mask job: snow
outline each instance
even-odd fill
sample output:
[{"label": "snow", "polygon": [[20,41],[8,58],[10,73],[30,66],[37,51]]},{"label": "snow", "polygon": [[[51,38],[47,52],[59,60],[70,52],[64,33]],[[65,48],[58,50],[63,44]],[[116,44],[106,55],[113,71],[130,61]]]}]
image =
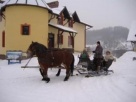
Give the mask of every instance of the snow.
[{"label": "snow", "polygon": [[11,0],[6,4],[15,4],[17,0]]},{"label": "snow", "polygon": [[37,4],[36,0],[27,0],[27,4],[33,5],[37,5]]},{"label": "snow", "polygon": [[43,0],[4,0],[6,1],[2,4],[2,8],[3,7],[7,5],[16,4],[25,4],[26,6],[26,2],[28,5],[34,5],[42,7],[49,9],[51,8],[46,4],[47,3]]},{"label": "snow", "polygon": [[50,3],[55,1],[59,1],[57,0],[44,0],[47,2],[45,3]]},{"label": "snow", "polygon": [[5,0],[3,4],[0,6],[2,7],[6,5],[10,0]]},{"label": "snow", "polygon": [[44,2],[42,1],[44,0],[37,0],[39,6],[47,8],[46,7],[49,9],[51,8]]},{"label": "snow", "polygon": [[18,0],[18,3],[21,4],[25,4],[26,2],[26,0]]},{"label": "snow", "polygon": [[69,12],[71,19],[73,16],[73,14],[70,10]]},{"label": "snow", "polygon": [[77,31],[69,27],[63,26],[64,25],[54,24],[50,22],[49,25],[63,30],[68,32],[77,33]]},{"label": "snow", "polygon": [[134,21],[131,26],[128,36],[127,41],[136,41],[136,21]]},{"label": "snow", "polygon": [[52,8],[53,13],[59,15],[60,15],[60,14],[65,7],[61,6],[63,7]]},{"label": "snow", "polygon": [[[28,62],[28,60],[23,60],[21,64],[14,64],[8,65],[7,61],[5,60],[0,60],[0,102],[135,102],[136,100],[136,59],[134,62],[131,58],[136,57],[136,52],[128,51],[130,52],[127,52],[122,56],[114,62],[110,68],[114,70],[114,73],[106,76],[100,75],[102,76],[86,78],[85,79],[84,75],[80,75],[71,77],[68,81],[64,82],[63,80],[65,76],[65,70],[62,70],[61,74],[58,78],[54,75],[58,72],[57,71],[56,69],[49,69],[48,72],[49,76],[51,80],[49,83],[47,83],[41,80],[42,78],[39,72],[38,68],[28,68],[24,69],[20,67]],[[38,65],[37,58],[34,58],[30,61],[29,65],[35,66]],[[78,54],[75,54],[76,65],[78,61]],[[74,71],[74,74],[77,74],[77,71]]]}]

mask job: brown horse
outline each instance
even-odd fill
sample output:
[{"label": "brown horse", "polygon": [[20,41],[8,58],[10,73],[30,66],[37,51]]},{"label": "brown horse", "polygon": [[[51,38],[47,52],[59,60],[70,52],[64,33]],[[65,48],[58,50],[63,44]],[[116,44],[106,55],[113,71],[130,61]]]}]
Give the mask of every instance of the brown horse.
[{"label": "brown horse", "polygon": [[[41,73],[43,77],[43,81],[44,79],[47,83],[48,81],[49,83],[50,79],[48,76],[47,71],[48,73],[48,68],[57,67],[62,65],[60,64],[63,64],[65,69],[66,69],[66,78],[65,76],[64,81],[67,81],[68,80],[71,73],[73,73],[74,63],[74,58],[73,54],[65,50],[60,49],[54,50],[48,49],[43,45],[37,42],[32,42],[27,51],[27,56],[29,57],[33,57],[35,54],[38,58],[38,60],[41,70],[40,68],[41,72]],[[61,70],[59,70],[57,76],[59,76]]]}]

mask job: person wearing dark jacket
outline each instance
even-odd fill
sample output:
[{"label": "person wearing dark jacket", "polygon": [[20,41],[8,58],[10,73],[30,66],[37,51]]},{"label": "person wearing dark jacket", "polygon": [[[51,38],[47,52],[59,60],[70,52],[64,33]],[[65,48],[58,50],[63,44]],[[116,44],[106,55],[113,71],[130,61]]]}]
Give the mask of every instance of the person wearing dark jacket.
[{"label": "person wearing dark jacket", "polygon": [[100,68],[102,62],[103,56],[103,49],[100,43],[100,41],[98,41],[97,44],[95,51],[92,52],[96,54],[94,54],[94,58],[93,62],[95,65],[97,73],[99,74]]}]

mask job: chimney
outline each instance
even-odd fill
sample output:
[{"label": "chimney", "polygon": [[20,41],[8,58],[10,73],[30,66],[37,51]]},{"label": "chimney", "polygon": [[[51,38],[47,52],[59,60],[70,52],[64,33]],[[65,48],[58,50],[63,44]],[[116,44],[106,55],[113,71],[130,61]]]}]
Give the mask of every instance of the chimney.
[{"label": "chimney", "polygon": [[59,2],[58,1],[54,1],[54,2],[47,3],[50,8],[57,8],[59,6]]}]

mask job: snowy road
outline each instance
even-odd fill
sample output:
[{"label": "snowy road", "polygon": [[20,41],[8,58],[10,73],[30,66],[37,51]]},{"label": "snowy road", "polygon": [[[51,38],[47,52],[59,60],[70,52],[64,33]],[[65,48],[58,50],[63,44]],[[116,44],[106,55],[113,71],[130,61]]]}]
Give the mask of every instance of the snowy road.
[{"label": "snowy road", "polygon": [[[69,81],[65,82],[63,80],[65,76],[65,70],[62,70],[61,74],[58,78],[54,75],[58,72],[57,71],[56,69],[49,69],[49,76],[51,79],[50,83],[46,83],[43,81],[41,81],[41,76],[37,68],[32,68],[22,69],[20,64],[17,64],[7,65],[7,61],[0,61],[0,102],[136,102],[136,61],[132,61],[132,57],[136,56],[136,52],[126,52],[121,58],[117,59],[117,61],[113,63],[110,69],[113,69],[115,73],[107,76],[102,76],[86,78],[82,75],[74,76],[69,79]],[[30,64],[31,65],[37,65],[37,63],[36,59],[33,59]],[[28,62],[25,59],[23,62],[22,60],[22,65],[24,65]],[[75,70],[74,74],[78,73]]]}]

